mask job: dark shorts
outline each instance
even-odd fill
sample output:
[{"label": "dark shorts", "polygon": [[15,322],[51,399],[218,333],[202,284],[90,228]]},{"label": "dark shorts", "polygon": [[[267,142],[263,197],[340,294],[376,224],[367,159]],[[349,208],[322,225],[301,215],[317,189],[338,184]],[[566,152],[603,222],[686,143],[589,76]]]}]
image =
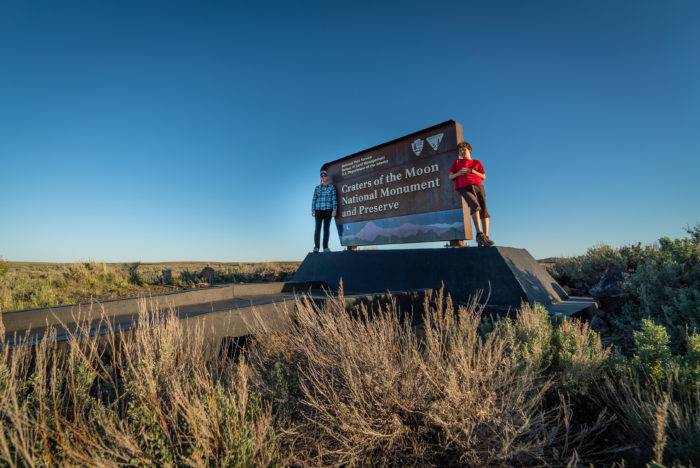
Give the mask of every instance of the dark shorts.
[{"label": "dark shorts", "polygon": [[471,215],[478,211],[480,214],[480,218],[490,218],[486,205],[486,194],[483,185],[471,185],[459,190],[459,192],[466,202],[470,209]]}]

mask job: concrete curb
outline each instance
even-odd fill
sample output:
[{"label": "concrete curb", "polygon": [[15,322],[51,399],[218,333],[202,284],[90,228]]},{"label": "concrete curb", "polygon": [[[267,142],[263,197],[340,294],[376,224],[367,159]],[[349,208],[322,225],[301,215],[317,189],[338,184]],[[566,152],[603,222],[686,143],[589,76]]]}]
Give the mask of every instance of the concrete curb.
[{"label": "concrete curb", "polygon": [[36,309],[27,309],[15,311],[3,312],[2,319],[7,333],[10,333],[56,325],[73,323],[77,319],[89,321],[99,320],[103,315],[112,318],[138,315],[139,304],[144,302],[157,308],[171,307],[175,308],[195,304],[205,304],[242,297],[272,294],[279,294],[282,289],[283,283],[262,283],[258,284],[229,284],[200,289],[174,292],[144,297],[86,302],[77,304]]}]

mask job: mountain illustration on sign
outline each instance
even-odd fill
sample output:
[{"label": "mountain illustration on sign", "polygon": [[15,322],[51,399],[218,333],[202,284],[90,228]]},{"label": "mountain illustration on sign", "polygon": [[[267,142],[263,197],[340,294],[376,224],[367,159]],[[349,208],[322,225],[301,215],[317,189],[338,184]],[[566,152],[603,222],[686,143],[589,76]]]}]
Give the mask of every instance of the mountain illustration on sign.
[{"label": "mountain illustration on sign", "polygon": [[439,133],[426,138],[426,139],[434,151],[438,151],[437,150],[443,138],[444,133]]},{"label": "mountain illustration on sign", "polygon": [[411,223],[405,223],[399,226],[390,228],[384,228],[370,221],[356,234],[346,236],[347,240],[360,240],[366,242],[373,242],[382,239],[407,239],[418,236],[424,237],[428,235],[440,236],[449,231],[454,230],[461,234],[463,230],[463,223],[459,223],[447,224],[441,223],[422,225]]}]

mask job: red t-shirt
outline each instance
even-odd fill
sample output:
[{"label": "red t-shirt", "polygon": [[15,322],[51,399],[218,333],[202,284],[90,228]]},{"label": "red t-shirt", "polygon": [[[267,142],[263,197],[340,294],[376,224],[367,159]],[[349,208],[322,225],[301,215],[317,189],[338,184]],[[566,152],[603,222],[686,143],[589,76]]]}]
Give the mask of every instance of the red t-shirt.
[{"label": "red t-shirt", "polygon": [[[464,168],[470,168],[485,175],[485,171],[481,161],[474,159],[456,159],[453,163],[449,170],[450,173],[455,173]],[[469,174],[459,176],[454,180],[455,184],[455,190],[459,190],[465,188],[470,185],[483,185],[483,179],[470,172]]]}]

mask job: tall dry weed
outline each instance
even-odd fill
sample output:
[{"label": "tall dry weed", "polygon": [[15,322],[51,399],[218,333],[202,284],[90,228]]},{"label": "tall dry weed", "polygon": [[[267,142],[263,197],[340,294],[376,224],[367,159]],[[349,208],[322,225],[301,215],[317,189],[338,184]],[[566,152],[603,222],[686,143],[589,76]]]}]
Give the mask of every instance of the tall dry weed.
[{"label": "tall dry weed", "polygon": [[66,465],[112,466],[125,464],[192,465],[238,465],[267,464],[276,457],[270,410],[248,388],[249,372],[246,363],[211,359],[203,326],[189,328],[170,311],[160,314],[148,309],[143,302],[137,327],[129,333],[118,333],[105,321],[106,334],[100,336],[90,335],[91,329],[86,323],[70,334],[66,342],[58,343],[56,331],[52,330],[35,346],[10,347],[3,339],[0,343],[0,461],[9,466]]},{"label": "tall dry weed", "polygon": [[660,465],[666,462],[683,465],[697,465],[700,460],[700,392],[686,392],[677,371],[670,372],[666,381],[661,383],[655,381],[634,366],[607,375],[603,386],[597,389],[600,405],[612,411],[617,416],[613,428],[620,439],[627,447],[632,459],[648,461],[652,460]]},{"label": "tall dry weed", "polygon": [[423,332],[419,335],[401,315],[392,301],[373,312],[362,306],[349,311],[341,292],[337,299],[328,299],[322,307],[306,298],[299,298],[292,314],[294,326],[285,334],[259,333],[250,356],[258,376],[256,382],[263,394],[277,388],[281,379],[286,390],[266,395],[277,399],[275,411],[285,415],[287,427],[282,439],[287,451],[294,454],[296,462],[306,464],[392,465],[407,464],[565,464],[572,459],[589,455],[593,433],[602,426],[602,421],[590,428],[572,428],[570,407],[564,398],[548,405],[545,399],[551,383],[533,366],[522,366],[509,350],[508,335],[497,329],[484,338],[479,333],[480,309],[475,301],[468,307],[457,308],[440,293],[426,299],[423,315]]}]

